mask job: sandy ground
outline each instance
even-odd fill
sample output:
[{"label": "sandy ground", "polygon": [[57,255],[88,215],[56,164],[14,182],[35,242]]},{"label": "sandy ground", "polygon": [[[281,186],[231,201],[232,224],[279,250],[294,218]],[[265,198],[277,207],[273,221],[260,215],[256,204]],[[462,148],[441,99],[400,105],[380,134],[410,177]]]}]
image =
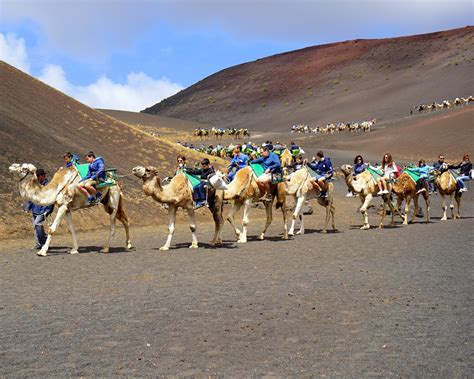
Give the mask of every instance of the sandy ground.
[{"label": "sandy ground", "polygon": [[[472,294],[474,205],[473,190],[463,198],[462,220],[441,222],[439,197],[433,197],[432,222],[428,226],[418,218],[414,225],[359,231],[361,219],[357,212],[358,198],[346,199],[344,182],[336,181],[336,233],[321,234],[322,209],[315,205],[315,213],[306,219],[307,234],[287,241],[281,240],[281,218],[277,215],[265,241],[255,240],[263,221],[255,219],[250,228],[250,241],[244,246],[235,243],[228,224],[224,230],[224,247],[215,249],[206,244],[212,230],[210,224],[202,224],[197,232],[202,248],[189,251],[190,235],[186,225],[180,223],[170,252],[158,251],[165,238],[165,227],[162,223],[152,228],[133,228],[134,251],[123,250],[123,231],[118,232],[109,255],[97,253],[106,233],[80,234],[81,254],[73,256],[67,254],[69,243],[66,235],[55,240],[49,258],[39,258],[25,246],[33,240],[1,242],[0,376],[147,376],[168,375],[191,376],[329,376],[358,377],[363,376],[470,377],[474,374],[473,357],[473,322],[474,300]],[[371,222],[376,225],[380,217],[371,209]]]}]

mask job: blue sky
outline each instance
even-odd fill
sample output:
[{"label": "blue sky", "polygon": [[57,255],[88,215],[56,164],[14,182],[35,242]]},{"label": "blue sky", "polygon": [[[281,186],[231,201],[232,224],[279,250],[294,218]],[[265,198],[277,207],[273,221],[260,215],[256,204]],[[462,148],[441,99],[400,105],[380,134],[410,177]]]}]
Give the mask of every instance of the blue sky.
[{"label": "blue sky", "polygon": [[366,0],[362,1],[336,0],[305,1],[261,0],[252,1],[196,0],[155,1],[147,0],[0,0],[0,58],[91,106],[135,110],[140,110],[213,73],[230,66],[281,52],[318,44],[358,38],[379,38],[422,33],[473,25],[474,12],[472,0],[431,1],[427,0],[396,1],[386,0]]}]

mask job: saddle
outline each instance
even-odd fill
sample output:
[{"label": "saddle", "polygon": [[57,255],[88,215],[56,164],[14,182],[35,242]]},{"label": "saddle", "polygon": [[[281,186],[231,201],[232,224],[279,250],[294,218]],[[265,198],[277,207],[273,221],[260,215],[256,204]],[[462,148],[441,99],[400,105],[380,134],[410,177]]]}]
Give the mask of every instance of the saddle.
[{"label": "saddle", "polygon": [[[95,186],[97,188],[111,187],[116,185],[116,168],[109,168],[104,170],[105,175],[104,178],[99,178]],[[80,164],[76,162],[75,167],[80,175],[81,179],[87,176],[88,171],[89,167],[89,164]]]},{"label": "saddle", "polygon": [[[264,174],[265,170],[261,164],[251,164],[248,166],[250,166],[257,177],[257,178]],[[280,173],[281,174],[276,173],[272,173],[272,183],[270,184],[276,184],[284,181],[283,175]]]}]

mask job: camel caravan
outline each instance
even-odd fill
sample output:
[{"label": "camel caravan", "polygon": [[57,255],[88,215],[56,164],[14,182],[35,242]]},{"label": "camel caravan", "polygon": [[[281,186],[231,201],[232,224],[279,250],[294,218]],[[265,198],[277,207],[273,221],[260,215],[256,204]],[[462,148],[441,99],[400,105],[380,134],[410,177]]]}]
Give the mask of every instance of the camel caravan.
[{"label": "camel caravan", "polygon": [[235,129],[237,128],[219,128],[213,127],[209,129],[207,128],[198,128],[194,130],[193,135],[200,138],[201,141],[205,139],[215,138],[216,139],[221,139],[225,136],[232,138],[238,139],[243,138],[250,137],[250,131],[245,128]]},{"label": "camel caravan", "polygon": [[355,133],[362,132],[366,133],[371,131],[377,121],[376,119],[372,119],[359,122],[351,122],[345,123],[341,122],[335,123],[329,123],[323,127],[319,126],[311,127],[309,125],[305,124],[292,125],[291,129],[291,133],[303,133],[320,134],[325,135],[338,133],[347,131],[348,132]]},{"label": "camel caravan", "polygon": [[427,112],[431,112],[439,110],[468,105],[474,102],[474,98],[471,94],[470,96],[466,98],[462,97],[458,97],[453,100],[444,100],[439,103],[435,101],[429,104],[425,105],[426,104],[421,104],[414,106],[412,111],[411,109],[409,114],[413,114],[413,110],[414,110],[419,113]]},{"label": "camel caravan", "polygon": [[[226,219],[231,224],[237,243],[247,243],[252,204],[262,203],[267,217],[257,238],[263,241],[267,230],[273,220],[273,209],[280,209],[282,216],[282,239],[304,234],[303,206],[311,199],[317,199],[318,205],[325,209],[325,219],[323,233],[336,230],[335,222],[334,169],[329,158],[320,150],[311,162],[303,159],[301,154],[295,157],[290,153],[278,155],[271,151],[273,146],[265,144],[261,147],[261,157],[251,159],[242,152],[242,146],[236,145],[233,151],[233,158],[225,173],[212,167],[208,159],[202,159],[201,168],[188,167],[183,156],[178,157],[178,167],[174,176],[169,179],[154,166],[136,166],[131,173],[141,181],[143,192],[168,209],[168,232],[166,243],[159,250],[169,250],[176,227],[176,215],[179,208],[187,211],[191,236],[191,250],[199,247],[196,233],[195,208],[207,207],[212,215],[215,226],[214,235],[210,245],[217,246],[222,245],[223,212],[225,203],[231,206]],[[407,166],[402,169],[393,162],[391,155],[387,153],[383,158],[381,166],[373,166],[364,162],[359,154],[354,161],[354,165],[344,164],[340,169],[348,190],[347,197],[358,196],[361,202],[359,210],[363,218],[362,230],[370,230],[368,210],[373,199],[379,197],[383,200],[379,225],[382,229],[388,210],[391,215],[391,223],[395,224],[395,216],[400,217],[403,226],[413,222],[420,208],[419,199],[424,198],[426,224],[430,222],[430,194],[439,193],[442,199],[443,220],[447,220],[446,196],[451,200],[449,205],[452,219],[460,218],[462,192],[468,191],[464,182],[473,178],[472,165],[466,153],[459,165],[448,165],[441,154],[438,161],[430,167],[421,159],[418,166]],[[72,239],[71,254],[77,254],[79,249],[74,228],[72,213],[77,210],[91,208],[101,203],[110,220],[108,238],[101,251],[108,254],[111,240],[115,232],[115,224],[117,219],[123,224],[126,236],[125,249],[131,250],[128,218],[125,212],[121,185],[116,180],[115,169],[106,169],[104,165],[96,174],[91,176],[92,169],[98,159],[94,156],[89,159],[90,164],[68,163],[67,167],[59,169],[48,184],[38,182],[35,165],[26,163],[10,165],[9,171],[16,179],[20,195],[23,199],[42,206],[56,205],[57,212],[49,228],[46,241],[37,252],[38,256],[46,256],[53,236],[64,217]],[[93,180],[95,197],[85,190],[89,180]],[[235,215],[243,207],[243,215],[239,228],[235,221]],[[290,209],[290,198],[294,204],[289,228],[287,214]],[[297,220],[301,223],[299,230],[295,232]],[[410,217],[411,201],[415,205]],[[458,207],[454,212],[454,201]]]}]

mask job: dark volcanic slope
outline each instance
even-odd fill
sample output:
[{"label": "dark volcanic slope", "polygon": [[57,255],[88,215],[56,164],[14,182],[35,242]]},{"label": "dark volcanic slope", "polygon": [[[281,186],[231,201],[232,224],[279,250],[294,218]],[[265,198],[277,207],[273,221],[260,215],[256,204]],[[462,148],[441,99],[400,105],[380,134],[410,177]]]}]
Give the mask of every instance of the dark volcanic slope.
[{"label": "dark volcanic slope", "polygon": [[270,130],[285,131],[294,123],[322,124],[332,121],[348,121],[373,118],[384,120],[398,118],[408,114],[411,107],[417,104],[470,95],[474,89],[474,80],[472,74],[474,67],[474,27],[470,26],[460,29],[415,36],[377,40],[357,40],[312,47],[274,56],[229,68],[208,77],[175,95],[143,111],[169,117],[228,126],[243,126],[256,130],[266,131]]},{"label": "dark volcanic slope", "polygon": [[[0,239],[11,233],[26,230],[30,233],[29,219],[22,212],[15,182],[9,177],[8,168],[11,163],[28,162],[44,168],[52,175],[63,163],[62,156],[67,150],[82,155],[90,149],[105,157],[108,166],[117,168],[120,174],[130,174],[133,167],[139,164],[151,164],[162,168],[165,177],[170,174],[179,150],[177,146],[159,138],[154,138],[126,124],[82,104],[5,63],[0,61],[0,178]],[[134,223],[148,223],[161,212],[153,201],[143,195],[138,178],[131,176],[122,179],[126,201],[126,206]],[[93,210],[74,216],[79,222],[92,217],[95,223],[104,223],[108,220],[103,211]],[[190,151],[186,150],[186,154],[193,157]],[[100,215],[91,215],[93,211]]]}]

